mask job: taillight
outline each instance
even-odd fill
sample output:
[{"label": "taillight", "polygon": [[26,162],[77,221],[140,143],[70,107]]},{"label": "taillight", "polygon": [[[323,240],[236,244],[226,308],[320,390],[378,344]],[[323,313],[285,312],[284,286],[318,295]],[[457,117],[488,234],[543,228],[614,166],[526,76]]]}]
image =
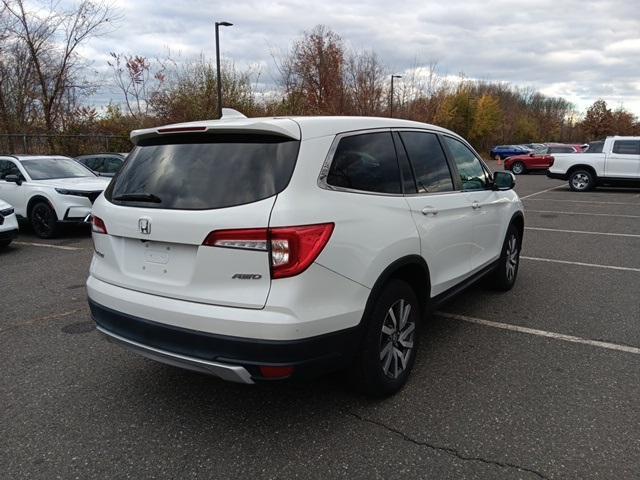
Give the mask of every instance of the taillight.
[{"label": "taillight", "polygon": [[318,256],[326,245],[332,233],[334,227],[333,223],[315,225],[291,227],[280,227],[270,229],[270,237],[272,278],[284,278],[297,275],[305,271]]},{"label": "taillight", "polygon": [[92,231],[96,233],[104,234],[108,234],[106,226],[104,222],[101,218],[94,216],[92,216],[91,219]]},{"label": "taillight", "polygon": [[266,251],[270,251],[272,278],[285,278],[297,275],[305,271],[323,250],[332,234],[334,227],[333,223],[288,227],[281,227],[266,229],[242,229],[213,231],[204,240],[203,245],[227,248]]},{"label": "taillight", "polygon": [[553,166],[555,159],[553,156],[550,156],[549,161],[549,167]]},{"label": "taillight", "polygon": [[226,230],[214,231],[209,234],[204,241],[202,245],[230,248],[267,251],[267,236],[268,232],[266,228],[258,229],[246,229]]}]

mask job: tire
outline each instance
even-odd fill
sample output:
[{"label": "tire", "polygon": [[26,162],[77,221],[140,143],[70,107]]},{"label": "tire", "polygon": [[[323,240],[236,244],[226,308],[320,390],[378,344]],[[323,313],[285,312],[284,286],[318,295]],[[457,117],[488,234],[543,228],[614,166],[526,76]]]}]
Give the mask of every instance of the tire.
[{"label": "tire", "polygon": [[522,239],[519,231],[514,225],[510,225],[504,240],[500,258],[497,267],[491,275],[490,280],[490,285],[494,290],[507,291],[511,290],[515,283],[517,277]]},{"label": "tire", "polygon": [[46,202],[42,201],[35,204],[30,211],[29,220],[34,232],[39,238],[48,239],[53,238],[58,234],[59,230],[58,218],[53,208]]},{"label": "tire", "polygon": [[393,279],[387,283],[377,298],[368,318],[364,319],[367,325],[360,349],[356,356],[350,372],[350,377],[358,388],[367,395],[378,397],[388,396],[397,392],[405,385],[414,364],[419,341],[420,305],[413,289],[405,281]]},{"label": "tire", "polygon": [[592,173],[587,170],[579,169],[572,172],[569,177],[568,181],[570,189],[577,192],[583,192],[591,190],[595,187],[595,179]]},{"label": "tire", "polygon": [[526,168],[525,166],[522,162],[518,161],[512,164],[511,169],[512,173],[516,175],[525,174],[526,172]]}]

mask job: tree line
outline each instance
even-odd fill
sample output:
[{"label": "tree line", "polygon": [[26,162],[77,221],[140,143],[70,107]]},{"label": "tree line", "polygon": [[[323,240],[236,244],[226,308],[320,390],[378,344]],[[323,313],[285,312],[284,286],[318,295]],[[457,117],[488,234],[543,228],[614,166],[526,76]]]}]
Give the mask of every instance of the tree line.
[{"label": "tree line", "polygon": [[[530,88],[517,87],[506,83],[473,80],[460,75],[457,79],[441,75],[437,63],[417,64],[403,72],[391,71],[374,51],[349,49],[339,34],[320,24],[296,38],[285,52],[272,53],[275,75],[263,81],[263,73],[255,68],[238,69],[232,62],[223,62],[222,81],[225,107],[232,107],[250,116],[295,115],[350,115],[389,116],[391,99],[389,80],[392,73],[403,75],[395,82],[393,96],[393,116],[439,125],[461,134],[484,154],[494,144],[556,141],[578,143],[598,139],[611,134],[640,135],[640,123],[637,117],[622,107],[611,109],[604,100],[596,100],[583,117],[577,113],[574,105],[562,98],[546,96]],[[66,134],[106,134],[125,137],[133,129],[169,123],[216,118],[216,64],[203,55],[185,59],[169,54],[155,58],[112,52],[107,66],[109,78],[96,79],[87,60],[80,55],[80,47],[90,39],[108,32],[119,19],[108,3],[84,0],[68,11],[40,9],[36,12],[30,11],[23,0],[0,0],[0,134],[31,133]],[[96,145],[61,143],[52,135],[48,137],[48,150],[80,154],[79,149],[102,149]],[[107,86],[117,92],[106,108],[98,108],[91,104],[97,90]]]}]

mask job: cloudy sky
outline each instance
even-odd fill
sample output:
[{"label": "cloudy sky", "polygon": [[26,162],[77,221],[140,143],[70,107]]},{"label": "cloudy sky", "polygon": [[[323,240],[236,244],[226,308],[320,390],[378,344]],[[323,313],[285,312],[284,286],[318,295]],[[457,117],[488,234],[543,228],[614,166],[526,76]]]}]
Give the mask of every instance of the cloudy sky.
[{"label": "cloudy sky", "polygon": [[[598,98],[603,98],[613,107],[621,105],[640,116],[640,6],[637,0],[414,0],[394,2],[389,0],[285,0],[281,1],[233,0],[115,0],[121,18],[115,30],[85,46],[83,53],[92,59],[95,70],[105,68],[109,51],[138,54],[151,57],[162,55],[168,49],[185,57],[202,53],[214,58],[213,19],[233,22],[235,26],[221,30],[222,55],[242,67],[249,65],[259,66],[264,83],[272,83],[274,72],[272,53],[285,50],[303,32],[322,22],[338,33],[348,46],[356,49],[373,48],[390,69],[400,73],[414,65],[436,62],[442,75],[457,75],[462,72],[469,78],[504,81],[523,86],[533,86],[546,94],[563,96],[582,110]],[[107,100],[111,94],[105,91],[100,95]]]}]

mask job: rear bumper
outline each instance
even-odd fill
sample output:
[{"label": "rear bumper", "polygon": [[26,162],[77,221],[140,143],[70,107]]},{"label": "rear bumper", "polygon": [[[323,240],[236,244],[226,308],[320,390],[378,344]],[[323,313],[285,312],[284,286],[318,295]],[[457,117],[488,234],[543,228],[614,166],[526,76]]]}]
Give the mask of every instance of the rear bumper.
[{"label": "rear bumper", "polygon": [[566,181],[567,180],[567,176],[566,174],[556,173],[550,172],[548,169],[546,172],[547,177],[551,178],[552,179],[564,180]]},{"label": "rear bumper", "polygon": [[[192,330],[147,320],[112,310],[89,299],[90,308],[98,329],[111,340],[145,356],[164,363],[214,375],[224,379],[244,383],[265,380],[260,371],[260,366],[294,366],[292,378],[308,378],[347,366],[351,361],[360,339],[360,328],[356,327],[315,337],[287,341],[275,340],[261,340],[227,336]],[[252,311],[247,309],[245,315],[253,315]]]}]

